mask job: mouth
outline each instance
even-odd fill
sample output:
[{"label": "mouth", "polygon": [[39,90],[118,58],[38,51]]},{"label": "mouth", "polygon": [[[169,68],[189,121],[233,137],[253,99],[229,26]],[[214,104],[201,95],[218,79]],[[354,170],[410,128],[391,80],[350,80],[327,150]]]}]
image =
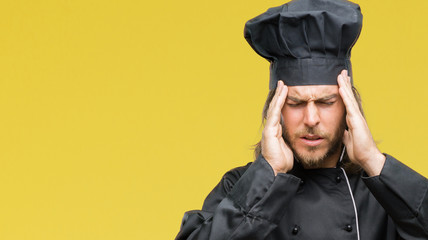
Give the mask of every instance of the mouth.
[{"label": "mouth", "polygon": [[311,146],[316,146],[320,144],[321,144],[324,139],[320,136],[316,135],[312,135],[308,134],[310,135],[305,135],[301,137],[300,136],[300,140],[306,145]]}]

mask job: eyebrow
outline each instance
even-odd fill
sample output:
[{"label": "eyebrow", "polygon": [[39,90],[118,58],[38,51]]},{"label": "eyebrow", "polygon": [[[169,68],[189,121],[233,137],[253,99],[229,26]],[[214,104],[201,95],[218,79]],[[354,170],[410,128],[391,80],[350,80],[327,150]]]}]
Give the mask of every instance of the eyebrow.
[{"label": "eyebrow", "polygon": [[[327,101],[331,99],[335,98],[339,95],[335,94],[330,94],[332,95],[328,95],[320,98],[315,99],[314,101]],[[291,96],[287,96],[287,99],[289,99],[293,101],[298,103],[302,102],[306,102],[306,100],[300,99],[296,97]]]}]

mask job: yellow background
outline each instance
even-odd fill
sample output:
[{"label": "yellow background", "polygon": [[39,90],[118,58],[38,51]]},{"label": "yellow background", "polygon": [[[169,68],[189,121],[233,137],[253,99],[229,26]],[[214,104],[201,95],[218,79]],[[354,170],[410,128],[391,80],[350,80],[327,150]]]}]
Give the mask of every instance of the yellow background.
[{"label": "yellow background", "polygon": [[[142,1],[60,0],[9,1],[1,0],[0,6],[0,239],[104,239],[173,239],[178,231],[183,213],[188,210],[200,208],[205,197],[227,170],[254,160],[250,147],[260,139],[261,112],[268,88],[268,62],[253,52],[243,37],[244,22],[268,9],[284,2],[276,0],[199,1],[193,0]],[[426,154],[428,85],[427,78],[428,33],[427,20],[428,1],[385,1],[359,0],[364,17],[363,31],[354,49],[352,58],[356,85],[360,90],[369,124],[381,150],[391,154],[428,177],[428,166]]]}]

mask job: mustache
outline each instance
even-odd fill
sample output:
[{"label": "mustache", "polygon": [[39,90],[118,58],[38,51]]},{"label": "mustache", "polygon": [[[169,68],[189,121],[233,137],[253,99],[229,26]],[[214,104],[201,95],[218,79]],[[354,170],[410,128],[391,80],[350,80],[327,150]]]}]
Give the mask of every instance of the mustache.
[{"label": "mustache", "polygon": [[307,127],[305,127],[305,128],[296,132],[295,135],[296,137],[300,137],[302,136],[311,134],[312,135],[316,135],[322,138],[328,138],[329,135],[326,133],[322,131],[317,128]]},{"label": "mustache", "polygon": [[[309,135],[309,134],[318,136],[325,139],[330,139],[330,135],[326,133],[318,128],[309,127],[305,127],[305,128],[298,131],[294,133],[294,137],[296,138],[300,138],[302,136]],[[290,136],[288,132],[287,134],[287,130],[283,124],[282,126],[282,136],[289,144]]]}]

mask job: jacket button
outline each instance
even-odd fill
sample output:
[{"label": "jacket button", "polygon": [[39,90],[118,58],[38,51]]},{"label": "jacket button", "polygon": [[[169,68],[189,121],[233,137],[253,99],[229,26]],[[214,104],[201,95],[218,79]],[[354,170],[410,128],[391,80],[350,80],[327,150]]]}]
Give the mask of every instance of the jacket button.
[{"label": "jacket button", "polygon": [[336,177],[336,182],[339,183],[341,182],[341,177],[339,176]]},{"label": "jacket button", "polygon": [[300,181],[300,186],[304,185],[305,181],[303,180]]},{"label": "jacket button", "polygon": [[299,226],[295,225],[293,229],[292,230],[292,234],[295,235],[299,232],[300,228]]},{"label": "jacket button", "polygon": [[353,231],[352,230],[352,226],[348,224],[347,226],[346,224],[345,230],[349,232]]}]

